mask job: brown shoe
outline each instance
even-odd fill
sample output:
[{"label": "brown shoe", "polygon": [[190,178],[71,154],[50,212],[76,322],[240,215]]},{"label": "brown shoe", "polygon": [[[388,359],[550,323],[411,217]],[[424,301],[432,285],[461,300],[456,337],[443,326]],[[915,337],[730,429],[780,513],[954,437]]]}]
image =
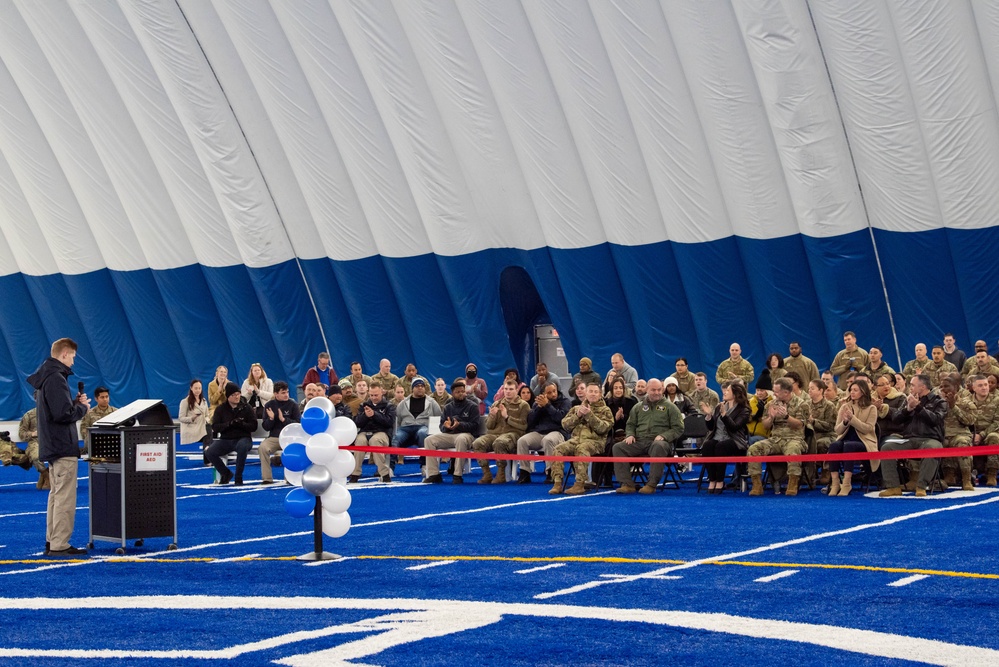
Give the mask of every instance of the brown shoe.
[{"label": "brown shoe", "polygon": [[571,488],[565,490],[565,495],[582,495],[586,493],[587,489],[584,483],[577,480]]},{"label": "brown shoe", "polygon": [[623,483],[616,491],[616,493],[621,494],[633,494],[637,492],[637,490],[634,484],[628,483]]},{"label": "brown shoe", "polygon": [[750,496],[763,496],[763,485],[761,475],[752,475],[751,478],[752,484],[752,488],[749,493]]},{"label": "brown shoe", "polygon": [[942,480],[947,487],[955,486],[957,483],[956,475],[954,470],[946,470],[943,474]]},{"label": "brown shoe", "polygon": [[656,492],[657,485],[652,483],[647,483],[637,491],[643,495],[650,495]]},{"label": "brown shoe", "polygon": [[798,491],[800,476],[796,475],[789,475],[788,480],[786,491],[786,496],[797,496]]},{"label": "brown shoe", "polygon": [[[892,488],[887,488],[879,493],[879,497],[889,497],[900,496],[902,495],[902,491],[901,487],[890,487]],[[917,495],[919,491],[917,488]],[[923,493],[925,496],[925,491]]]},{"label": "brown shoe", "polygon": [[507,482],[506,473],[506,466],[504,461],[497,461],[497,472],[491,483],[494,484],[504,484]]},{"label": "brown shoe", "polygon": [[819,485],[826,486],[830,484],[831,478],[831,471],[827,466],[823,466],[823,471],[818,481]]},{"label": "brown shoe", "polygon": [[962,470],[962,491],[973,491],[974,489],[971,479],[971,471],[963,472]]},{"label": "brown shoe", "polygon": [[917,488],[915,492],[915,497],[925,497],[927,494],[926,490],[921,488]]},{"label": "brown shoe", "polygon": [[563,483],[561,479],[555,479],[553,483],[553,487],[548,491],[549,495],[559,495],[563,493]]},{"label": "brown shoe", "polygon": [[489,460],[479,460],[478,462],[482,470],[482,478],[478,482],[478,484],[488,484],[492,482],[493,476],[489,464]]},{"label": "brown shoe", "polygon": [[48,468],[47,468],[39,472],[39,478],[36,484],[36,489],[41,490],[47,490],[51,489],[50,480],[50,472]]},{"label": "brown shoe", "polygon": [[911,492],[916,490],[916,478],[914,477],[901,487],[903,491]]},{"label": "brown shoe", "polygon": [[997,487],[997,475],[996,471],[987,471],[986,476],[986,480],[985,485],[991,487]]}]

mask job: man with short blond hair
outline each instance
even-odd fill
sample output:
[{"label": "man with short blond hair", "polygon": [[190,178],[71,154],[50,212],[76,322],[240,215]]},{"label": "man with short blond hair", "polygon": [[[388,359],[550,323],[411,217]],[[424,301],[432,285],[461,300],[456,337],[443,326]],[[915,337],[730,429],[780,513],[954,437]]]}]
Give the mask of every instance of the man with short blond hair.
[{"label": "man with short blond hair", "polygon": [[70,390],[68,379],[77,354],[78,346],[72,339],[63,338],[55,341],[51,348],[51,354],[27,380],[34,389],[38,420],[39,458],[49,464],[50,472],[49,482],[51,486],[46,513],[46,544],[45,555],[61,557],[87,555],[87,550],[70,546],[75,520],[79,450],[76,424],[86,413],[90,406],[89,398],[82,391],[74,397]]}]

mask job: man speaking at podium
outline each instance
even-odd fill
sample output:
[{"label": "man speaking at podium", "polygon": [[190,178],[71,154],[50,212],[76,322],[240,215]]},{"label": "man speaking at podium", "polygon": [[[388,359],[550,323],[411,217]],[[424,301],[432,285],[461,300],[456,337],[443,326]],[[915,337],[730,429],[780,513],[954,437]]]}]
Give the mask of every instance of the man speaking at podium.
[{"label": "man speaking at podium", "polygon": [[77,492],[77,471],[80,452],[76,424],[88,411],[91,403],[82,389],[74,399],[68,381],[78,348],[77,344],[67,337],[53,342],[51,355],[27,381],[33,387],[37,408],[39,459],[49,464],[51,487],[47,507],[45,556],[84,556],[87,550],[72,547],[69,542],[74,529]]}]

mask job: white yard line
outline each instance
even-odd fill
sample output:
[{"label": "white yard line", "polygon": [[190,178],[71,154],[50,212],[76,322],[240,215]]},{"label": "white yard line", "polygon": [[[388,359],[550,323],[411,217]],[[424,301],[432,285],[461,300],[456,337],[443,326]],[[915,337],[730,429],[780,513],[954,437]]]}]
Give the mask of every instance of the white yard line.
[{"label": "white yard line", "polygon": [[940,507],[895,517],[874,523],[861,524],[849,528],[826,532],[771,544],[742,551],[718,555],[686,562],[682,564],[661,568],[645,573],[614,580],[596,580],[554,591],[535,595],[534,599],[547,599],[579,592],[602,586],[641,580],[680,570],[688,569],[716,561],[737,559],[746,556],[819,540],[848,534],[874,528],[887,526],[943,512],[952,511],[999,502],[999,497],[994,496],[982,501],[961,503],[945,507]]},{"label": "white yard line", "polygon": [[791,576],[800,571],[792,568],[792,570],[784,570],[769,576],[765,576],[755,579],[754,582],[762,583],[766,583]]},{"label": "white yard line", "polygon": [[435,561],[419,565],[407,567],[406,570],[414,571],[427,569],[442,566],[453,564],[458,561],[452,560],[441,560],[439,561]]},{"label": "white yard line", "polygon": [[893,587],[900,587],[908,585],[915,582],[920,581],[929,577],[929,575],[925,575],[917,574],[897,580],[886,585]]},{"label": "white yard line", "polygon": [[563,567],[567,565],[566,563],[554,563],[522,570],[518,570],[513,573],[517,574],[526,574],[558,568]]}]

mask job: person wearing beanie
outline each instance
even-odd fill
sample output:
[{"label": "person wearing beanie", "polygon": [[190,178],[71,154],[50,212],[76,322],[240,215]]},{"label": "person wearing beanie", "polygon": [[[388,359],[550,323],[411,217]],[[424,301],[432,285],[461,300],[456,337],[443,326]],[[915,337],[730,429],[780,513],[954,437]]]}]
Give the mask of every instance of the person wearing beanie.
[{"label": "person wearing beanie", "polygon": [[344,416],[349,418],[353,418],[353,413],[349,405],[345,401],[343,388],[339,384],[334,384],[329,389],[327,396],[334,406],[335,412],[334,417]]},{"label": "person wearing beanie", "polygon": [[[235,478],[235,486],[243,485],[243,472],[247,455],[252,447],[252,435],[257,427],[257,420],[253,411],[242,397],[240,387],[232,382],[228,382],[224,389],[226,400],[215,410],[212,420],[213,435],[217,436],[206,451],[207,458],[219,473],[218,485],[225,485]],[[225,464],[223,458],[233,452],[237,454],[236,470],[234,475]]]},{"label": "person wearing beanie", "polygon": [[762,372],[755,385],[756,391],[765,390],[769,392],[773,390],[773,380],[770,374],[770,370],[766,367]]},{"label": "person wearing beanie", "polygon": [[486,410],[487,386],[484,380],[478,376],[477,366],[473,363],[468,363],[465,369],[465,383],[468,398],[473,398],[478,401],[479,414],[484,415]]},{"label": "person wearing beanie", "polygon": [[586,385],[593,382],[601,386],[602,380],[599,374],[592,369],[592,360],[588,357],[582,357],[579,362],[580,372],[574,375],[572,380],[571,391],[574,392],[577,385],[580,384]]}]

